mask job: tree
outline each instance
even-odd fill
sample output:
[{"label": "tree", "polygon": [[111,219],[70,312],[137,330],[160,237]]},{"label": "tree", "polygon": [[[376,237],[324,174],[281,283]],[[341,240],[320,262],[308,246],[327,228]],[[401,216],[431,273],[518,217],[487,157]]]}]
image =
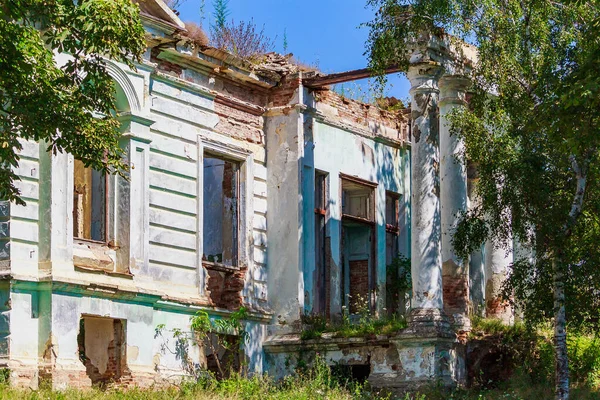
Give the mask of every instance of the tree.
[{"label": "tree", "polygon": [[211,44],[216,47],[223,49],[239,57],[246,59],[256,58],[273,50],[274,46],[274,40],[270,39],[265,33],[265,29],[264,24],[260,31],[252,19],[248,22],[241,21],[237,23],[233,21],[227,23],[218,29],[211,27]]},{"label": "tree", "polygon": [[224,28],[226,24],[228,16],[230,15],[230,11],[228,6],[229,0],[214,0],[213,3],[214,12],[213,15],[215,22],[213,26],[212,24],[212,29],[216,31],[220,30]]},{"label": "tree", "polygon": [[[140,21],[138,7],[129,0],[83,0],[75,2],[68,0],[6,0],[0,6],[0,145],[0,198],[24,204],[14,183],[19,178],[14,171],[19,162],[20,139],[44,141],[52,153],[69,152],[88,166],[109,172],[123,172],[128,167],[123,163],[119,146],[119,123],[113,114],[115,100],[113,83],[106,71],[104,57],[123,62],[132,67],[145,48],[144,31]],[[56,65],[54,53],[67,53],[73,57],[63,65]]]},{"label": "tree", "polygon": [[597,244],[600,239],[600,167],[599,163],[600,93],[600,5],[598,1],[564,0],[551,1],[499,0],[368,0],[376,10],[375,20],[368,24],[370,32],[367,48],[372,68],[381,74],[388,65],[406,64],[405,51],[410,40],[426,32],[446,35],[476,45],[479,50],[479,61],[470,74],[472,81],[472,95],[468,109],[458,110],[450,118],[452,133],[461,136],[465,143],[465,157],[478,167],[479,179],[476,191],[482,203],[462,216],[454,236],[454,243],[465,258],[486,239],[492,239],[497,246],[508,246],[513,239],[535,255],[533,261],[524,256],[513,263],[513,274],[505,288],[506,294],[514,294],[532,323],[553,316],[554,331],[556,399],[569,398],[569,380],[566,347],[567,315],[570,327],[599,321],[600,253]]}]

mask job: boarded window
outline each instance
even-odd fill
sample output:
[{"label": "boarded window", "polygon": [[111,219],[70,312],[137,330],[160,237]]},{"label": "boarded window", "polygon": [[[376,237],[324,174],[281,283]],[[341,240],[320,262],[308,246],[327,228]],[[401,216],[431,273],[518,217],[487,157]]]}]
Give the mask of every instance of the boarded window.
[{"label": "boarded window", "polygon": [[74,170],[73,215],[73,234],[74,238],[106,242],[107,240],[107,187],[108,189],[106,173],[84,166],[83,162],[75,159]]},{"label": "boarded window", "polygon": [[229,266],[236,266],[238,253],[238,225],[239,203],[238,198],[239,186],[239,165],[231,161],[205,153],[204,158],[203,180],[204,184],[203,191],[203,260]]},{"label": "boarded window", "polygon": [[317,171],[315,174],[315,276],[316,280],[315,285],[316,291],[315,312],[322,313],[326,312],[327,285],[328,281],[327,277],[329,273],[326,267],[326,220],[327,198],[327,174]]}]

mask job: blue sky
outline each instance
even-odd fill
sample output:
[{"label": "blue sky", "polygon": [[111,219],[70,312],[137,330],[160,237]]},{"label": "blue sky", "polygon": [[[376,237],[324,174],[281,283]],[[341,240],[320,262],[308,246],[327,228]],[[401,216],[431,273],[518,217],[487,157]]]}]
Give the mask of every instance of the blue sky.
[{"label": "blue sky", "polygon": [[[283,53],[283,43],[284,29],[287,33],[288,51],[301,61],[310,65],[317,65],[322,72],[331,73],[363,68],[367,66],[367,58],[363,55],[369,30],[358,26],[372,19],[373,13],[370,8],[365,8],[366,0],[229,0],[229,8],[231,12],[229,18],[236,21],[253,19],[258,27],[264,26],[266,34],[275,39],[275,50]],[[181,20],[200,22],[200,11],[201,0],[186,0],[179,8]],[[408,83],[405,77],[396,74],[389,77],[391,85],[386,94],[402,99],[408,96]],[[205,0],[206,16],[204,27],[213,21],[213,0]],[[345,92],[367,92],[367,82],[359,82],[361,89],[352,84],[344,84]]]}]

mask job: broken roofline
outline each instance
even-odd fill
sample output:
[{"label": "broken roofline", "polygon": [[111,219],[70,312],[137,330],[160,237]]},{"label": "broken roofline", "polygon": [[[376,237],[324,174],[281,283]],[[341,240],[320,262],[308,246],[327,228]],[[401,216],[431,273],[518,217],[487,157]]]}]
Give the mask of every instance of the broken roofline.
[{"label": "broken roofline", "polygon": [[[325,86],[353,81],[377,76],[375,75],[371,69],[367,68],[318,76],[307,78],[303,80],[303,85],[314,90]],[[384,72],[385,75],[400,72],[404,72],[405,68],[397,66],[388,67]]]}]

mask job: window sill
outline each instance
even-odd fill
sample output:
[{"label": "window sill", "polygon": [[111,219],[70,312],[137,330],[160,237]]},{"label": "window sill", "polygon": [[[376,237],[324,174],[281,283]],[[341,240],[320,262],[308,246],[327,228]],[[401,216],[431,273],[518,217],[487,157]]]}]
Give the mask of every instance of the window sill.
[{"label": "window sill", "polygon": [[77,238],[73,238],[73,262],[75,268],[87,272],[93,272],[102,273],[107,275],[124,276],[130,275],[129,272],[121,271],[115,271],[116,267],[116,251],[104,242],[93,241]]},{"label": "window sill", "polygon": [[122,278],[133,279],[133,274],[126,272],[118,272],[92,267],[85,266],[81,265],[75,265],[75,270],[82,272],[96,274],[101,274],[109,276],[120,277]]},{"label": "window sill", "polygon": [[202,261],[202,264],[204,268],[212,270],[231,273],[240,271],[240,268],[237,266],[231,266],[219,263],[212,262],[206,261]]},{"label": "window sill", "polygon": [[342,214],[342,220],[346,220],[361,223],[372,225],[375,225],[375,221],[360,217],[348,214]]}]

